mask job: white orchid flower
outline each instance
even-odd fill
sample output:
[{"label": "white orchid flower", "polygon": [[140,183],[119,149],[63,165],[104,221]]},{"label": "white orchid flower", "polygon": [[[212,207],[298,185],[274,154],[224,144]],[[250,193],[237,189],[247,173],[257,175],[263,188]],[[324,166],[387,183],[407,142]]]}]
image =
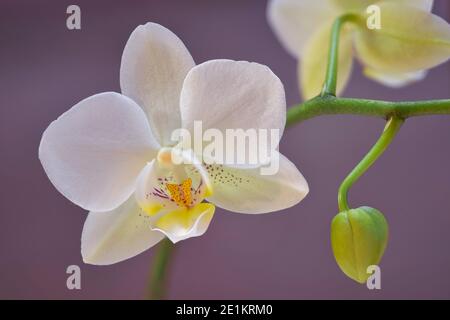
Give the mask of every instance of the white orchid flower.
[{"label": "white orchid flower", "polygon": [[[61,193],[78,206],[90,211],[83,228],[81,249],[84,262],[101,265],[112,264],[132,257],[153,246],[165,237],[174,242],[201,235],[206,231],[214,214],[215,205],[231,211],[246,213],[262,213],[280,210],[294,205],[303,199],[308,192],[308,185],[293,163],[280,154],[279,169],[275,175],[263,176],[256,167],[237,167],[203,163],[197,160],[189,164],[175,164],[172,160],[173,142],[170,138],[173,131],[178,128],[191,129],[194,121],[201,120],[204,128],[216,128],[220,130],[242,128],[284,129],[286,108],[283,85],[270,69],[260,64],[227,60],[212,60],[196,66],[190,54],[180,39],[169,30],[157,24],[150,23],[135,28],[124,49],[120,72],[121,94],[112,92],[101,93],[82,100],[49,125],[43,135],[39,149],[39,157],[50,180]],[[181,157],[196,157],[187,150],[180,152]]]},{"label": "white orchid flower", "polygon": [[[268,5],[267,16],[270,25],[286,50],[300,61],[298,71],[302,95],[306,99],[312,98],[320,93],[325,77],[330,34],[333,21],[342,14],[355,13],[361,17],[359,23],[345,25],[341,32],[339,48],[339,74],[337,86],[338,94],[343,91],[350,77],[354,54],[363,65],[366,76],[387,86],[398,87],[423,79],[428,69],[446,61],[450,56],[450,26],[444,19],[430,13],[433,5],[433,0],[384,0],[380,1],[370,0],[271,0]],[[366,24],[366,9],[375,3],[380,10],[381,29],[369,29]]]}]

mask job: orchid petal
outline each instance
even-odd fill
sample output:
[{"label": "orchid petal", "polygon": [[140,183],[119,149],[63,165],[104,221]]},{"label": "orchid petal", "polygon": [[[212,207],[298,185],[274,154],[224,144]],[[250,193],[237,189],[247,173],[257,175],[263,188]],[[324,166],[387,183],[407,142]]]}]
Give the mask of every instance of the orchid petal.
[{"label": "orchid petal", "polygon": [[300,1],[296,0],[270,0],[267,9],[267,18],[270,25],[283,46],[293,57],[297,58],[302,57],[307,43],[315,33],[324,23],[328,24],[337,17],[338,17],[341,11],[333,4],[333,0],[327,0],[323,1],[311,0]]},{"label": "orchid petal", "polygon": [[[239,169],[216,165],[207,167],[212,177],[212,181],[214,192],[207,200],[220,207],[233,212],[257,214],[276,211],[288,208],[300,202],[307,194],[309,190],[308,185],[305,179],[292,162],[282,155],[278,153],[278,161],[279,168],[274,174],[268,175],[262,175],[261,168],[251,169]],[[272,161],[276,161],[277,157],[273,157]]]},{"label": "orchid petal", "polygon": [[193,59],[183,43],[174,33],[158,24],[148,23],[138,27],[132,32],[123,52],[120,73],[120,80],[122,92],[133,99],[145,110],[152,128],[161,145],[169,146],[171,132],[180,127],[179,99],[183,82],[188,72],[195,64]]},{"label": "orchid petal", "polygon": [[[303,59],[299,63],[299,75],[302,95],[305,100],[310,99],[320,94],[325,80],[328,56],[331,29],[331,25],[324,25],[310,40],[307,45]],[[352,41],[351,30],[344,28],[341,32],[339,43],[339,52],[338,69],[339,75],[337,79],[337,96],[345,89],[350,77],[352,69]]]},{"label": "orchid petal", "polygon": [[279,78],[267,67],[260,64],[241,61],[221,60],[212,60],[199,65],[193,68],[186,77],[181,94],[181,111],[183,127],[194,133],[195,122],[199,120],[203,130],[214,129],[219,131],[225,136],[227,130],[241,130],[245,131],[249,129],[255,132],[261,129],[272,132],[273,129],[279,134],[274,138],[270,133],[257,142],[266,145],[268,150],[275,149],[283,132],[286,118],[286,105],[284,88]]},{"label": "orchid petal", "polygon": [[135,181],[139,173],[146,163],[154,157],[159,146],[154,138],[144,113],[135,102],[125,96],[111,92],[94,95],[81,101],[50,124],[44,133],[39,148],[39,158],[50,180],[57,189],[71,201],[87,210],[96,211],[109,211],[119,206],[134,192]]},{"label": "orchid petal", "polygon": [[132,257],[148,249],[156,244],[164,238],[164,233],[150,230],[150,218],[139,208],[133,196],[129,198],[125,203],[110,212],[90,212],[84,224],[81,242],[81,247],[83,259],[85,263],[100,265],[107,265],[122,261]]},{"label": "orchid petal", "polygon": [[412,6],[398,4],[391,2],[383,2],[379,4],[381,12],[381,29],[370,29],[363,27],[357,30],[355,44],[359,59],[368,67],[384,73],[393,74],[415,72],[433,67],[446,61],[450,56],[450,26],[446,21],[437,16]]},{"label": "orchid petal", "polygon": [[164,234],[174,243],[189,238],[203,235],[206,231],[213,217],[215,209],[215,206],[209,203],[200,203],[191,208],[181,208],[162,215],[153,222],[153,230],[162,232]]},{"label": "orchid petal", "polygon": [[415,72],[405,73],[390,73],[392,74],[379,72],[375,70],[368,68],[364,68],[364,74],[368,77],[384,85],[394,88],[400,88],[409,84],[422,80],[426,77],[427,71],[421,70]]}]

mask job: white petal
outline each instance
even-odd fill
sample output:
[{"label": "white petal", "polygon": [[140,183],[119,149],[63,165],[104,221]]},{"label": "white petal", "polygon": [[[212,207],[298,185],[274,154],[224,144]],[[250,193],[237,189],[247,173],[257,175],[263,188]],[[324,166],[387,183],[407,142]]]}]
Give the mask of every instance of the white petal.
[{"label": "white petal", "polygon": [[155,156],[155,152],[159,147],[152,134],[144,112],[131,99],[116,93],[108,92],[95,95],[81,101],[50,124],[44,133],[39,148],[39,158],[50,180],[59,191],[70,200],[85,209],[93,211],[108,211],[114,209],[126,200],[133,193],[135,181],[141,169],[145,166],[146,162]]},{"label": "white petal", "polygon": [[174,243],[186,239],[203,235],[206,231],[213,217],[215,209],[215,206],[209,203],[201,203],[190,209],[179,209],[162,215],[152,223],[153,226],[153,230],[162,232]]},{"label": "white petal", "polygon": [[[332,1],[335,5],[337,7],[346,12],[360,12],[362,11],[370,5],[377,1],[371,0],[332,0]],[[398,0],[393,0],[396,1]]]},{"label": "white petal", "polygon": [[[429,12],[433,11],[432,10],[434,0],[417,0],[410,2],[413,6],[416,1],[418,3],[414,5],[418,6],[420,8]],[[404,1],[406,0],[402,0]]]},{"label": "white petal", "polygon": [[359,28],[355,35],[355,48],[359,58],[366,67],[387,73],[409,73],[431,68],[448,60],[450,56],[450,25],[442,18],[415,7],[390,1],[378,3],[382,14],[380,30],[371,30],[367,28]]},{"label": "white petal", "polygon": [[[426,11],[431,12],[433,5],[433,0],[383,0],[379,2],[381,3],[382,2],[395,2],[393,3],[408,5],[413,6]],[[340,0],[335,0],[338,1]]]},{"label": "white petal", "polygon": [[150,217],[143,213],[135,201],[133,196],[123,204],[111,212],[90,212],[84,224],[81,242],[81,248],[83,260],[86,263],[98,265],[108,265],[122,261],[137,255],[153,246],[163,239],[164,235],[160,232],[151,230],[149,224]]},{"label": "white petal", "polygon": [[267,9],[267,18],[270,25],[286,50],[296,58],[301,57],[304,51],[305,45],[318,28],[324,23],[329,23],[342,12],[335,6],[332,0],[306,0],[302,1],[296,0],[270,0]]},{"label": "white petal", "polygon": [[365,68],[363,73],[368,77],[384,85],[395,88],[399,88],[418,81],[422,80],[426,77],[427,71],[425,70],[421,70],[416,72],[404,73],[387,73],[379,72],[373,69]]},{"label": "white petal", "polygon": [[[310,39],[304,51],[304,56],[298,63],[299,68],[298,72],[300,80],[300,89],[304,100],[310,99],[320,94],[325,80],[328,56],[329,43],[332,26],[331,24],[325,24],[319,29],[318,29]],[[350,78],[352,69],[353,61],[352,30],[344,28],[340,34],[339,47],[338,72],[336,94],[339,96],[345,88]]]},{"label": "white petal", "polygon": [[350,12],[350,11],[359,13],[365,11],[366,8],[373,4],[378,5],[383,2],[392,2],[398,4],[402,4],[414,6],[424,10],[431,11],[433,3],[433,0],[383,0],[379,1],[369,0],[331,0],[334,2],[335,6],[346,12]]},{"label": "white petal", "polygon": [[273,175],[261,175],[260,169],[239,169],[220,166],[213,166],[213,168],[208,168],[211,172],[214,194],[207,200],[216,205],[229,211],[254,214],[271,212],[281,210],[293,206],[302,200],[307,194],[309,190],[307,182],[294,164],[281,154],[279,154],[279,170]]},{"label": "white petal", "polygon": [[172,131],[180,127],[179,102],[180,94],[184,78],[188,72],[195,64],[189,52],[183,43],[174,33],[158,24],[152,23],[147,23],[136,28],[131,35],[124,49],[120,72],[120,80],[122,92],[136,101],[147,113],[152,129],[162,145],[169,145]]},{"label": "white petal", "polygon": [[183,86],[180,103],[183,128],[193,131],[195,121],[201,121],[203,131],[213,128],[225,133],[227,129],[257,130],[261,129],[278,131],[278,138],[270,140],[271,134],[267,134],[267,146],[276,148],[284,129],[286,116],[286,105],[284,88],[279,78],[267,67],[260,64],[242,61],[220,60],[212,60],[196,66],[188,73]]}]

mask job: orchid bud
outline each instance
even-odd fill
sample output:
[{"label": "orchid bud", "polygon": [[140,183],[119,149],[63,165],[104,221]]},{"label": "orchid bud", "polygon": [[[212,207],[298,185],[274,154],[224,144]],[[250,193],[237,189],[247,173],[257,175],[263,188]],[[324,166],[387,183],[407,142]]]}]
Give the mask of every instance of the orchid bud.
[{"label": "orchid bud", "polygon": [[388,225],[386,220],[381,212],[373,208],[367,207],[361,207],[356,209],[352,209],[338,213],[334,218],[331,224],[331,239],[332,249],[337,263],[341,269],[347,276],[360,283],[365,283],[369,276],[366,269],[371,265],[378,265],[383,255],[388,239]]}]

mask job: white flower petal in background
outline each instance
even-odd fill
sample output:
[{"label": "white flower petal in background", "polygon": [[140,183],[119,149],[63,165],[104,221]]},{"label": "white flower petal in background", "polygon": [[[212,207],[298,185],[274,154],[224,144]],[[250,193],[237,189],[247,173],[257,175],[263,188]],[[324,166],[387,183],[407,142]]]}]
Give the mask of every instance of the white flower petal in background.
[{"label": "white flower petal in background", "polygon": [[132,195],[124,204],[110,212],[90,212],[86,220],[83,229],[81,243],[81,249],[83,260],[86,263],[97,265],[107,265],[119,262],[132,257],[148,249],[156,244],[164,238],[164,234],[158,231],[151,231],[149,222],[150,217],[143,212],[137,204],[137,203]]},{"label": "white flower petal in background", "polygon": [[374,0],[331,0],[332,3],[343,11],[348,12],[359,12],[365,10],[369,5],[374,4],[378,1]]},{"label": "white flower petal in background", "polygon": [[335,6],[346,12],[354,12],[359,13],[363,12],[371,5],[378,5],[385,2],[389,4],[389,2],[402,5],[407,5],[414,6],[423,10],[429,11],[430,12],[433,4],[433,0],[373,0],[331,0]]},{"label": "white flower petal in background", "polygon": [[208,197],[209,201],[220,207],[233,212],[255,214],[272,212],[288,208],[298,203],[308,194],[309,190],[308,185],[305,179],[293,163],[279,153],[279,171],[274,175],[260,175],[260,168],[252,169],[241,169],[215,165],[208,166],[207,168],[211,175],[214,192],[212,196]]},{"label": "white flower petal in background", "polygon": [[[397,4],[414,6],[418,8],[426,11],[431,12],[433,5],[433,0],[381,0],[377,3],[390,2]],[[335,0],[338,1],[340,0]]]},{"label": "white flower petal in background", "polygon": [[171,132],[180,127],[179,101],[182,85],[187,73],[195,64],[193,59],[183,43],[174,33],[158,24],[152,23],[147,23],[136,28],[131,35],[124,49],[120,71],[120,81],[122,93],[132,98],[144,109],[148,116],[151,126],[161,145],[169,145]]},{"label": "white flower petal in background", "polygon": [[[328,46],[326,42],[317,40],[321,38],[326,28],[330,28],[333,21],[341,15],[351,13],[359,15],[363,19],[361,24],[346,24],[341,34],[340,63],[337,92],[342,92],[350,76],[351,57],[355,55],[368,71],[365,72],[368,77],[387,86],[398,87],[423,79],[425,70],[446,61],[450,55],[449,50],[449,39],[450,27],[444,20],[430,13],[433,5],[433,0],[336,0],[314,1],[288,0],[270,0],[267,9],[267,19],[275,34],[288,52],[300,60],[298,72],[302,95],[306,99],[312,98],[320,92],[327,63]],[[367,17],[366,8],[371,5],[378,5],[381,10],[381,30],[369,30],[363,21]],[[356,45],[356,54],[352,53],[351,40],[348,42],[346,31],[350,25],[354,26],[351,38]],[[342,41],[347,43],[342,49]]]},{"label": "white flower petal in background", "polygon": [[117,207],[125,201],[134,191],[135,180],[147,161],[154,157],[159,146],[153,136],[143,111],[131,99],[116,93],[109,92],[95,95],[81,101],[50,124],[44,133],[39,148],[39,157],[47,175],[55,187],[70,200],[84,209],[92,211],[108,211]]},{"label": "white flower petal in background", "polygon": [[[322,26],[320,30],[316,31],[306,47],[303,58],[299,62],[299,67],[298,71],[301,85],[300,88],[302,96],[305,100],[313,98],[321,93],[326,75],[327,63],[331,29],[331,24]],[[339,95],[345,88],[351,76],[353,58],[352,37],[351,30],[344,28],[342,29],[339,44],[338,72],[336,94]]]},{"label": "white flower petal in background", "polygon": [[323,23],[331,23],[334,18],[338,16],[340,11],[333,5],[332,0],[307,0],[303,1],[297,0],[270,0],[268,4],[267,13],[267,18],[270,25],[279,39],[283,46],[293,57],[297,58],[302,57],[307,43],[316,30],[321,27]]},{"label": "white flower petal in background", "polygon": [[391,73],[406,73],[418,71],[433,67],[448,60],[450,56],[450,26],[444,19],[412,6],[398,4],[391,2],[379,3],[382,14],[382,27],[378,30],[371,30],[367,28],[359,28],[356,33],[355,44],[358,56],[365,65],[380,72]]},{"label": "white flower petal in background", "polygon": [[378,72],[375,70],[369,68],[365,68],[364,73],[367,77],[387,86],[395,88],[399,88],[409,84],[415,82],[419,81],[425,78],[427,74],[427,70],[421,70],[416,72],[404,73],[394,73],[390,74],[386,73]]}]

